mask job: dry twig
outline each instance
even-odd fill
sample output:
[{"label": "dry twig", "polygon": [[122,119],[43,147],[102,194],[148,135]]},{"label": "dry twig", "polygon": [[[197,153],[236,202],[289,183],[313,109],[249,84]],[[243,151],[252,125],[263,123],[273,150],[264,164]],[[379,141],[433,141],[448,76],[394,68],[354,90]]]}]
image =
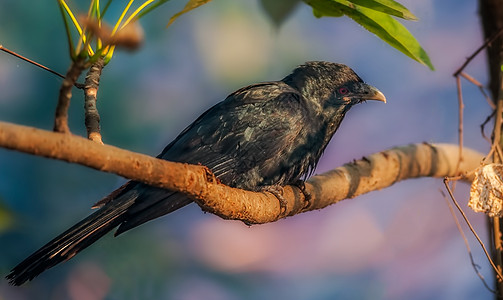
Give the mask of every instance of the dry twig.
[{"label": "dry twig", "polygon": [[450,212],[455,222],[457,228],[462,237],[466,247],[472,266],[474,270],[477,275],[481,280],[486,289],[493,293],[497,293],[494,289],[490,288],[486,281],[484,277],[480,272],[479,270],[480,266],[476,264],[466,235],[464,233],[458,218],[456,215],[454,210],[451,204],[442,190],[440,190],[440,192],[445,200],[448,206]]}]

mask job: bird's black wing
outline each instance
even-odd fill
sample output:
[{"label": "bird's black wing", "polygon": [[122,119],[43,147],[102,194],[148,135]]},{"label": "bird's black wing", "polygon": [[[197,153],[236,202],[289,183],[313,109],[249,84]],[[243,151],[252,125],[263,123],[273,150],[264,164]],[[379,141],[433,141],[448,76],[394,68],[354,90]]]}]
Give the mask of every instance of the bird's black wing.
[{"label": "bird's black wing", "polygon": [[211,108],[187,128],[169,145],[165,149],[159,156],[166,160],[206,165],[226,185],[253,190],[264,185],[279,184],[275,170],[278,166],[273,164],[280,161],[285,153],[298,145],[294,143],[304,129],[301,124],[309,117],[305,101],[299,93],[288,85],[280,81],[257,84],[243,88],[228,96],[225,100]]}]

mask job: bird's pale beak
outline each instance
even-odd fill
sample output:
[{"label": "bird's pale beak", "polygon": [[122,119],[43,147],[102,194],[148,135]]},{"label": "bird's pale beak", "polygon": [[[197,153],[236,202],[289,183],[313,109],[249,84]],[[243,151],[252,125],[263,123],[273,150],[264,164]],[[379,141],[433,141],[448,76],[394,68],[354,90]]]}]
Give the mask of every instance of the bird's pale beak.
[{"label": "bird's pale beak", "polygon": [[369,90],[369,92],[361,98],[363,98],[363,100],[374,100],[381,101],[385,103],[386,103],[386,98],[383,93],[376,88],[371,86],[368,86]]}]

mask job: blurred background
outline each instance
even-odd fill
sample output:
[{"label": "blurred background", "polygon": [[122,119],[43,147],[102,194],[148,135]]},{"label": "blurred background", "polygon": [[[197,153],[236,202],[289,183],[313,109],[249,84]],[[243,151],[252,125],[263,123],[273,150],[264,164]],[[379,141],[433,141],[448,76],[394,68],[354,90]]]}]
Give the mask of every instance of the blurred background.
[{"label": "blurred background", "polygon": [[[328,208],[291,217],[274,223],[249,227],[237,221],[225,221],[192,205],[115,238],[110,234],[68,262],[53,268],[23,287],[12,287],[0,278],[0,299],[179,299],[183,300],[202,299],[489,299],[493,297],[474,272],[465,246],[440,190],[444,189],[441,179],[406,180],[386,189],[341,202]],[[367,82],[379,88],[387,96],[388,104],[369,102],[351,110],[323,156],[316,173],[321,173],[363,156],[395,146],[420,142],[457,143],[458,112],[455,82],[452,74],[483,41],[475,0],[399,0],[419,18],[420,22],[403,22],[427,51],[436,69],[432,71],[398,52],[347,18],[315,18],[307,5],[300,3],[290,18],[279,29],[273,26],[257,0],[215,0],[177,19],[170,28],[165,28],[170,17],[185,6],[185,1],[177,0],[168,3],[141,20],[146,42],[136,53],[118,52],[104,70],[98,95],[103,139],[105,143],[154,156],[197,116],[238,88],[255,82],[281,79],[297,65],[310,60],[324,60],[348,64]],[[51,239],[90,213],[90,206],[124,182],[123,178],[75,165],[0,149],[0,276],[5,276],[13,266]],[[67,44],[59,9],[54,1],[2,0],[0,12],[0,44],[64,74],[69,65]],[[42,128],[50,130],[61,79],[6,54],[0,52],[0,120]],[[465,106],[464,145],[486,153],[490,145],[480,136],[480,125],[490,113],[489,107],[477,88],[463,80]],[[85,135],[82,91],[74,89],[70,113],[70,126],[74,134]],[[485,217],[466,209],[468,185],[457,184],[456,196],[481,236],[486,241]],[[492,272],[473,236],[468,235],[475,259],[488,283],[492,285]],[[465,71],[487,85],[486,60],[482,52]],[[115,1],[110,16],[125,4]]]}]

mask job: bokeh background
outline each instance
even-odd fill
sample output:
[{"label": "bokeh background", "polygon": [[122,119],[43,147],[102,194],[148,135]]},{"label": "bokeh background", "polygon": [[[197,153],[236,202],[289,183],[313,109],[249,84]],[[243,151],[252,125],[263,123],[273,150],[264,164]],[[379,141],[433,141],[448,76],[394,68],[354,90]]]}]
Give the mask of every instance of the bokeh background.
[{"label": "bokeh background", "polygon": [[[148,223],[117,238],[107,236],[70,261],[50,270],[23,287],[12,287],[0,278],[0,299],[179,299],[183,300],[204,299],[491,299],[492,295],[483,285],[473,270],[466,248],[440,190],[444,189],[440,179],[415,179],[320,210],[295,216],[270,224],[248,227],[237,221],[224,221],[192,205],[163,218]],[[145,34],[145,43],[137,53],[118,52],[104,71],[99,92],[99,106],[105,143],[154,156],[198,115],[236,89],[255,82],[280,79],[301,63],[312,59],[347,63],[365,80],[380,89],[388,98],[387,104],[369,102],[352,109],[323,156],[317,172],[325,171],[357,158],[394,146],[418,142],[457,142],[457,103],[455,82],[452,74],[483,41],[475,0],[401,0],[421,21],[405,23],[429,54],[436,68],[434,72],[404,56],[347,18],[315,18],[307,5],[301,3],[290,18],[278,29],[272,25],[257,0],[216,0],[180,18],[169,28],[165,28],[170,16],[184,7],[184,0],[170,2],[141,21]],[[90,213],[89,207],[126,180],[79,166],[0,149],[0,275],[5,276],[13,266],[56,235]],[[2,0],[0,8],[0,44],[63,73],[70,66],[64,29],[56,2],[17,0]],[[51,129],[60,79],[4,53],[0,53],[0,120]],[[486,153],[489,145],[481,136],[479,127],[491,110],[476,87],[464,82],[465,118],[465,145]],[[84,134],[82,92],[74,89],[69,125],[75,134]],[[476,262],[489,284],[493,283],[491,270],[474,238],[468,236]],[[481,54],[468,66],[467,73],[487,84],[485,55]],[[485,217],[465,209],[478,232],[486,240]],[[466,208],[468,187],[459,183],[456,192],[457,199]],[[122,1],[115,1],[110,16],[122,5]]]}]

